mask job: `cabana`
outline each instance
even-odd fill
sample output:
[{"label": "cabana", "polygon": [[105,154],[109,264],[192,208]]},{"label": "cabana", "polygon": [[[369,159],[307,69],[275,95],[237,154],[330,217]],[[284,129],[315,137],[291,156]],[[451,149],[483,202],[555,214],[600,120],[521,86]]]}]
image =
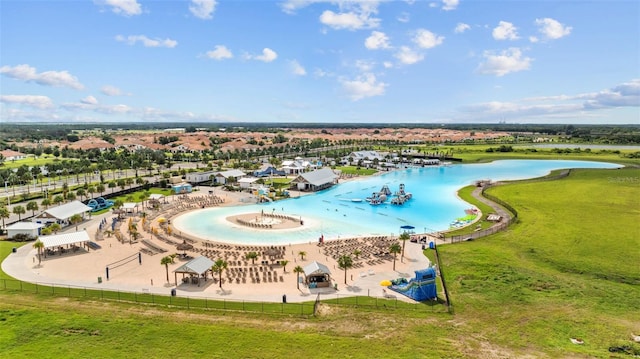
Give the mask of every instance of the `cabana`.
[{"label": "cabana", "polygon": [[329,269],[327,266],[316,261],[314,261],[303,268],[305,276],[305,282],[309,288],[331,287],[331,280],[330,276],[331,274]]},{"label": "cabana", "polygon": [[77,232],[73,232],[55,235],[44,236],[40,236],[39,239],[44,245],[45,258],[47,253],[52,254],[54,249],[58,249],[60,255],[69,249],[77,250],[79,243],[81,247],[85,247],[88,252],[90,247],[89,243],[90,241],[90,237],[86,231],[81,231]]},{"label": "cabana", "polygon": [[[212,260],[204,256],[200,256],[200,257],[193,259],[174,270],[174,279],[177,284],[177,274],[180,273],[182,274],[182,283],[196,283],[195,278],[197,278],[197,283],[199,287],[201,278],[207,279],[207,272],[210,271],[214,263]],[[190,278],[185,278],[185,274],[189,274]]]},{"label": "cabana", "polygon": [[122,205],[121,209],[128,214],[129,214],[133,213],[137,211],[138,203],[132,202],[126,202]]}]

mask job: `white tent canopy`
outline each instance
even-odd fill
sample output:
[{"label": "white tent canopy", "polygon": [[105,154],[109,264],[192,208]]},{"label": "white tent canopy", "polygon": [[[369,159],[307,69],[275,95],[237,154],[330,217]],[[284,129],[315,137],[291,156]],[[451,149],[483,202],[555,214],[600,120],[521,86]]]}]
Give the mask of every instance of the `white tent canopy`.
[{"label": "white tent canopy", "polygon": [[77,232],[73,232],[56,235],[40,236],[39,239],[43,243],[45,248],[53,248],[68,245],[90,241],[90,237],[86,231],[81,231]]}]

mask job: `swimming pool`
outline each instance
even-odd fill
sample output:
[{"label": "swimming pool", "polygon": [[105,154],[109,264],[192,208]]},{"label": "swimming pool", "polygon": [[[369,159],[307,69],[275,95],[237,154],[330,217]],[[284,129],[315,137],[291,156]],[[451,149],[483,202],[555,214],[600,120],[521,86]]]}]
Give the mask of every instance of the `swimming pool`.
[{"label": "swimming pool", "polygon": [[[209,240],[238,244],[291,244],[317,241],[322,234],[325,239],[345,238],[357,236],[400,234],[401,226],[414,226],[416,232],[429,232],[447,230],[455,219],[463,216],[470,205],[456,196],[457,190],[478,180],[489,179],[493,181],[532,178],[548,174],[551,170],[567,168],[620,168],[618,164],[584,161],[546,160],[503,160],[482,164],[460,164],[438,167],[410,168],[342,183],[324,191],[270,203],[228,207],[215,207],[190,212],[173,219],[175,229]],[[260,213],[261,211],[298,217],[305,223],[299,228],[272,230],[262,230],[250,228],[226,221],[226,217],[246,213]],[[412,199],[401,205],[384,204],[372,206],[364,200],[385,185],[393,192],[398,191],[400,184],[404,184],[406,191],[412,193]]]}]

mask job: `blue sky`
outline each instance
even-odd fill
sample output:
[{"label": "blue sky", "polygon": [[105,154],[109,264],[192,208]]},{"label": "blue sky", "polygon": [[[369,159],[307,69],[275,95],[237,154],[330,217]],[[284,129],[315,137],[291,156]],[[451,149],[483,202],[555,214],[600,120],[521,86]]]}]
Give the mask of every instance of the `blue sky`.
[{"label": "blue sky", "polygon": [[40,1],[0,0],[0,122],[102,122],[181,121],[192,123],[204,121],[366,123],[549,123],[640,124],[640,1],[418,1],[325,1],[321,0],[243,1],[206,0],[178,1],[110,0],[78,1]]}]

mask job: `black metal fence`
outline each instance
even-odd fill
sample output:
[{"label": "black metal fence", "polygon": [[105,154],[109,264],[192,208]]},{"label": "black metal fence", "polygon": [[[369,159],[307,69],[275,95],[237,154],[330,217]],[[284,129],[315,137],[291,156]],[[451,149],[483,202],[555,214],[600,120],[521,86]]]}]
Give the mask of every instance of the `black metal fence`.
[{"label": "black metal fence", "polygon": [[[313,315],[314,303],[286,303],[284,299],[282,303],[236,300],[214,299],[205,297],[168,295],[146,292],[135,292],[115,290],[106,290],[77,286],[42,283],[31,283],[10,279],[0,279],[0,290],[22,292],[34,294],[76,298],[84,298],[98,300],[150,304],[191,309],[219,310],[277,314],[308,316]],[[170,294],[176,294],[173,290]]]},{"label": "black metal fence", "polygon": [[11,279],[0,279],[0,290],[74,298],[84,298],[98,300],[149,304],[192,309],[235,311],[274,314],[294,315],[307,317],[315,315],[319,309],[320,304],[325,304],[384,309],[410,310],[447,313],[447,308],[439,301],[429,301],[417,303],[411,303],[401,300],[396,297],[347,296],[338,294],[326,295],[318,295],[315,300],[312,299],[308,302],[287,302],[284,295],[281,303],[240,300],[215,299],[204,297],[176,295],[174,291],[169,292],[173,295],[165,295],[148,292],[137,292],[100,289],[78,286],[43,283],[32,283]]}]

